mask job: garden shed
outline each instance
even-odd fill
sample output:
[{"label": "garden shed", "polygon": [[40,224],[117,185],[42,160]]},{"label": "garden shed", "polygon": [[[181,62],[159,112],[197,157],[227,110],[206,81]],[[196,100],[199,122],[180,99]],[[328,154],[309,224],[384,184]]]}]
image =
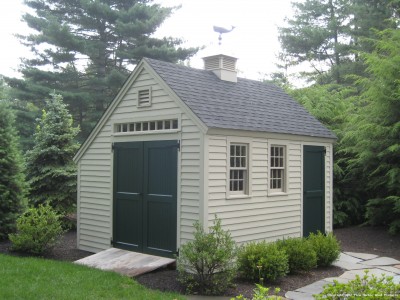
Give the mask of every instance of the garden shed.
[{"label": "garden shed", "polygon": [[332,179],[333,161],[332,148],[336,137],[282,89],[271,84],[236,77],[236,58],[220,54],[204,58],[205,66],[202,70],[146,58],[140,61],[74,158],[78,166],[78,198],[77,205],[79,249],[96,252],[113,247],[163,256],[171,256],[177,253],[181,245],[193,237],[193,223],[198,220],[205,226],[211,225],[216,214],[237,243],[265,240],[270,241],[286,237],[307,236],[311,231],[332,231]]}]

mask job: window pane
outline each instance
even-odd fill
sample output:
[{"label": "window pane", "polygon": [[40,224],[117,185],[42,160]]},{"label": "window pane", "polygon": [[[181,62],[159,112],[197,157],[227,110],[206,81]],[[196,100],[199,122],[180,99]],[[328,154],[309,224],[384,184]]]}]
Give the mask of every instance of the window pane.
[{"label": "window pane", "polygon": [[240,156],[240,148],[242,147],[238,146],[235,146],[236,150],[236,156]]},{"label": "window pane", "polygon": [[241,167],[246,167],[246,157],[242,157],[241,160]]},{"label": "window pane", "polygon": [[150,121],[150,130],[155,130],[156,128],[156,123],[152,121],[151,123]]},{"label": "window pane", "polygon": [[157,130],[162,130],[163,128],[163,121],[157,121]]},{"label": "window pane", "polygon": [[148,122],[143,122],[143,131],[147,131],[149,126],[148,127]]},{"label": "window pane", "polygon": [[282,157],[280,158],[279,159],[279,167],[283,167],[283,157]]},{"label": "window pane", "polygon": [[136,123],[135,127],[136,125],[136,131],[141,131],[142,125],[141,127],[142,123]]},{"label": "window pane", "polygon": [[165,124],[164,129],[170,129],[170,120],[166,120],[164,126]]},{"label": "window pane", "polygon": [[135,132],[135,124],[134,123],[130,123],[129,126],[129,131],[133,132],[134,130]]},{"label": "window pane", "polygon": [[235,167],[241,167],[240,162],[240,157],[236,157],[235,160]]},{"label": "window pane", "polygon": [[242,146],[241,149],[242,147],[241,151],[241,155],[243,156],[246,156],[246,146]]},{"label": "window pane", "polygon": [[234,167],[234,162],[235,160],[232,156],[230,159],[230,167]]},{"label": "window pane", "polygon": [[175,129],[179,128],[178,127],[178,120],[173,120],[172,128]]}]

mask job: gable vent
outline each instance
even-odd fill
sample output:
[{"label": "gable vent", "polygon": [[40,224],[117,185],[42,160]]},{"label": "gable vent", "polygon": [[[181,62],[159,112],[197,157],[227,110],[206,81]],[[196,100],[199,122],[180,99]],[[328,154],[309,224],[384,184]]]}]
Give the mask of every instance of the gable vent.
[{"label": "gable vent", "polygon": [[139,90],[138,93],[138,105],[139,107],[150,106],[151,104],[151,89],[147,89],[143,90]]},{"label": "gable vent", "polygon": [[221,54],[220,55],[216,55],[203,58],[204,62],[204,66],[205,70],[213,71],[213,72],[219,79],[232,82],[237,82],[236,61],[238,60],[234,57],[229,56]]}]

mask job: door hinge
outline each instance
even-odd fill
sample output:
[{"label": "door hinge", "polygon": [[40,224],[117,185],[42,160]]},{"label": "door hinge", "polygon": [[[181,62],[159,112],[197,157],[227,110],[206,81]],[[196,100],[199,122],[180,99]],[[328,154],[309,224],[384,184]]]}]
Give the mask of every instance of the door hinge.
[{"label": "door hinge", "polygon": [[324,149],[324,151],[323,151],[326,156],[327,151],[325,146]]},{"label": "door hinge", "polygon": [[177,148],[179,152],[181,148],[180,141],[179,139],[177,142]]},{"label": "door hinge", "polygon": [[115,144],[113,142],[111,145],[111,151],[113,152],[115,148]]}]

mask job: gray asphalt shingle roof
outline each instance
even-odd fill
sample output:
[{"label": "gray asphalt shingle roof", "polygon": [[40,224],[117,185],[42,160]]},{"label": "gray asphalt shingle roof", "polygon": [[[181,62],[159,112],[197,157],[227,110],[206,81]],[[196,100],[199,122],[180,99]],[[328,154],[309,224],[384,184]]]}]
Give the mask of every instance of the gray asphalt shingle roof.
[{"label": "gray asphalt shingle roof", "polygon": [[234,129],[276,133],[281,133],[330,138],[335,138],[335,135],[310,114],[298,103],[280,88],[274,85],[253,80],[239,78],[237,83],[229,82],[221,80],[211,71],[196,69],[152,59],[144,58],[148,63],[179,97],[198,117],[207,127],[212,128]]}]

